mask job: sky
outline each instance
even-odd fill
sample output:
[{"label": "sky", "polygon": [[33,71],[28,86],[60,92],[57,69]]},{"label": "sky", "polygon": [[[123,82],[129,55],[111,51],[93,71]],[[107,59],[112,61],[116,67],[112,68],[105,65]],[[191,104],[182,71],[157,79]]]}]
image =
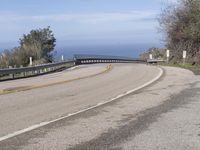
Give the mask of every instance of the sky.
[{"label": "sky", "polygon": [[57,47],[89,45],[119,45],[146,44],[163,46],[161,36],[158,32],[158,24],[156,19],[160,13],[161,9],[166,3],[174,1],[175,0],[0,0],[0,48],[11,48],[18,45],[19,38],[21,38],[23,34],[27,34],[32,29],[44,28],[50,26],[57,40]]}]

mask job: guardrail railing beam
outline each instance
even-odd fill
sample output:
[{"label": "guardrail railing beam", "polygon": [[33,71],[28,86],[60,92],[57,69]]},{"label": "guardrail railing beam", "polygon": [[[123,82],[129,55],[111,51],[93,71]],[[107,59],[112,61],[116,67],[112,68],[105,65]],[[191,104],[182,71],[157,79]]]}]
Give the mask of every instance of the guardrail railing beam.
[{"label": "guardrail railing beam", "polygon": [[142,62],[146,62],[143,60],[135,59],[123,57],[113,56],[103,56],[93,55],[89,56],[81,55],[75,55],[74,60],[68,61],[62,61],[62,62],[46,64],[38,66],[26,67],[14,68],[4,69],[0,69],[0,81],[2,80],[18,78],[33,76],[39,75],[52,72],[63,69],[64,68],[68,68],[76,65],[85,64],[104,63],[128,63],[137,62],[135,63]]},{"label": "guardrail railing beam", "polygon": [[46,64],[38,66],[25,67],[15,68],[10,67],[7,69],[0,69],[0,81],[5,80],[13,79],[18,78],[33,76],[39,75],[52,72],[58,70],[65,68],[68,68],[74,66],[75,62],[76,61],[64,61],[66,62],[62,62]]}]

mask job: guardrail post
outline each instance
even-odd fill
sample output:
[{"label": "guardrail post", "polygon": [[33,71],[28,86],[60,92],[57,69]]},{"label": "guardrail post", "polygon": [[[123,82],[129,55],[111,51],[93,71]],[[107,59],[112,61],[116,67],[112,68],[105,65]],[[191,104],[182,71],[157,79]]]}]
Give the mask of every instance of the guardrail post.
[{"label": "guardrail post", "polygon": [[[21,76],[20,74],[21,77],[25,77],[25,72],[21,72]],[[23,68],[23,65],[20,65],[20,68]]]},{"label": "guardrail post", "polygon": [[[14,79],[14,74],[10,74],[10,78],[13,79]],[[12,69],[14,67],[10,66],[9,65],[9,69]]]}]

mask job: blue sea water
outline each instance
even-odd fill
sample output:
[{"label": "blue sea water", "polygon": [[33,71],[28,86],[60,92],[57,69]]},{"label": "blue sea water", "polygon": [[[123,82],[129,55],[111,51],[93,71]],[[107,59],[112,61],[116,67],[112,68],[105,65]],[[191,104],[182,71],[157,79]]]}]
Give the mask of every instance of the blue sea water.
[{"label": "blue sea water", "polygon": [[[140,54],[149,48],[154,47],[162,47],[162,45],[161,44],[157,44],[152,43],[148,44],[138,44],[120,45],[81,45],[63,46],[56,46],[54,54],[55,54],[56,59],[61,59],[61,56],[64,55],[65,59],[73,58],[73,55],[76,54],[83,54],[100,55],[104,55],[119,56],[123,56],[127,57],[138,58]],[[4,49],[0,49],[0,53],[2,50]]]},{"label": "blue sea water", "polygon": [[158,46],[161,47],[161,45],[149,44],[137,44],[133,45],[101,45],[83,46],[76,46],[60,47],[56,47],[56,52],[57,50],[56,57],[59,58],[60,58],[63,54],[65,58],[72,58],[74,54],[85,54],[100,55],[104,55],[119,56],[123,56],[127,57],[138,58],[140,54],[149,48],[154,47],[154,45],[158,47]]}]

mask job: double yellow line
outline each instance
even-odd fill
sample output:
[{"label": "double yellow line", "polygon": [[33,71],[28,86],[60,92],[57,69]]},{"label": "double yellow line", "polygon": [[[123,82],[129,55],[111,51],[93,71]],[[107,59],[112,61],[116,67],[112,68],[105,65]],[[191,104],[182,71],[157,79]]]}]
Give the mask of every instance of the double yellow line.
[{"label": "double yellow line", "polygon": [[82,79],[84,79],[96,76],[102,74],[109,72],[113,67],[111,64],[107,66],[106,69],[101,72],[100,72],[96,74],[91,75],[83,77],[76,78],[74,79],[61,81],[48,84],[38,85],[34,85],[22,87],[18,87],[11,89],[6,89],[0,90],[0,95],[3,95],[13,93],[24,91],[28,91],[29,90],[42,88],[52,86],[66,83]]}]

